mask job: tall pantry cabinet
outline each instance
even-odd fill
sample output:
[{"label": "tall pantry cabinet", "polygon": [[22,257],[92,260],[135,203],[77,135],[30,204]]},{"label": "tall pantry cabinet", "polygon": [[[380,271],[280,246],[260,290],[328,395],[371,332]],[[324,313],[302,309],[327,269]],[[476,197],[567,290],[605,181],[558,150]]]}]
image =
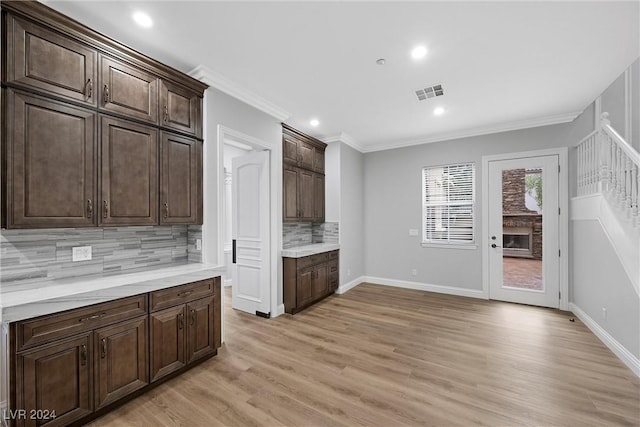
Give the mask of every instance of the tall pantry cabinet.
[{"label": "tall pantry cabinet", "polygon": [[8,228],[80,227],[202,223],[202,98],[206,85],[112,40],[37,2],[2,1],[2,183],[1,224]]}]

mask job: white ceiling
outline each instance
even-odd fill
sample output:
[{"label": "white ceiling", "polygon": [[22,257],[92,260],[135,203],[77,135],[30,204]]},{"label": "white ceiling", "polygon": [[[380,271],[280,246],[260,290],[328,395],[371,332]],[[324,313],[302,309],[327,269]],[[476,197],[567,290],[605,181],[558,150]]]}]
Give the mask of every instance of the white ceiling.
[{"label": "white ceiling", "polygon": [[[111,37],[186,73],[202,65],[291,115],[286,122],[310,134],[325,139],[340,136],[365,152],[463,136],[572,120],[640,55],[640,9],[638,1],[538,2],[458,2],[329,2],[93,1],[48,1],[44,3]],[[445,95],[419,102],[413,91],[441,82]],[[155,26],[145,31],[130,20],[133,10],[142,10],[151,15]],[[426,45],[429,53],[422,61],[414,61],[409,54],[416,43]],[[443,106],[447,113],[437,118],[433,113],[435,106]],[[317,129],[308,124],[313,116],[321,120]],[[385,66],[375,65],[378,58],[386,58]]]}]

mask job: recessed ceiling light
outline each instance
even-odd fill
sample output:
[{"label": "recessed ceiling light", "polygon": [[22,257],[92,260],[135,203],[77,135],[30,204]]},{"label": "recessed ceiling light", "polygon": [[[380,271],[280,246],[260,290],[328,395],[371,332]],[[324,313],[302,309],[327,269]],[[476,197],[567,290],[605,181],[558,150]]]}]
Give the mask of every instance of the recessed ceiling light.
[{"label": "recessed ceiling light", "polygon": [[377,66],[378,65],[385,65],[386,62],[384,58],[381,58],[376,61]]},{"label": "recessed ceiling light", "polygon": [[443,107],[436,107],[433,112],[435,114],[433,115],[439,116],[443,114],[444,114],[445,110]]},{"label": "recessed ceiling light", "polygon": [[313,119],[310,121],[310,125],[314,127],[317,127],[319,125],[319,121],[317,119]]},{"label": "recessed ceiling light", "polygon": [[137,12],[134,12],[132,18],[133,16],[134,21],[140,26],[144,28],[148,28],[152,27],[153,23],[152,19],[149,15],[145,13],[140,11],[135,11]]},{"label": "recessed ceiling light", "polygon": [[414,48],[411,52],[412,57],[415,59],[420,59],[426,56],[427,52],[426,46],[420,45]]}]

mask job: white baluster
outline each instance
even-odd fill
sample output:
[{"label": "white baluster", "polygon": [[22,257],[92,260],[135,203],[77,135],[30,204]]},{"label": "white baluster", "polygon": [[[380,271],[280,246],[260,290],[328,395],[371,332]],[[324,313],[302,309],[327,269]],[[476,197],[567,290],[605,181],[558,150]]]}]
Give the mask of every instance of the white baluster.
[{"label": "white baluster", "polygon": [[579,144],[577,147],[577,190],[578,196],[584,195],[582,179],[583,171],[583,164],[582,166],[583,156],[582,152],[583,150],[583,144]]}]

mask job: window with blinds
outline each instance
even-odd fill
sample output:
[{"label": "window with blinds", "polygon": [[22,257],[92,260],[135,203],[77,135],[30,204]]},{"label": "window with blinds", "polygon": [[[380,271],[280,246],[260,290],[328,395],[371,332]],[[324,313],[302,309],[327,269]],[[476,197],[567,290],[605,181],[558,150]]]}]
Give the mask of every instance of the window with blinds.
[{"label": "window with blinds", "polygon": [[449,244],[456,245],[474,245],[474,205],[475,165],[471,163],[423,168],[423,243]]}]

